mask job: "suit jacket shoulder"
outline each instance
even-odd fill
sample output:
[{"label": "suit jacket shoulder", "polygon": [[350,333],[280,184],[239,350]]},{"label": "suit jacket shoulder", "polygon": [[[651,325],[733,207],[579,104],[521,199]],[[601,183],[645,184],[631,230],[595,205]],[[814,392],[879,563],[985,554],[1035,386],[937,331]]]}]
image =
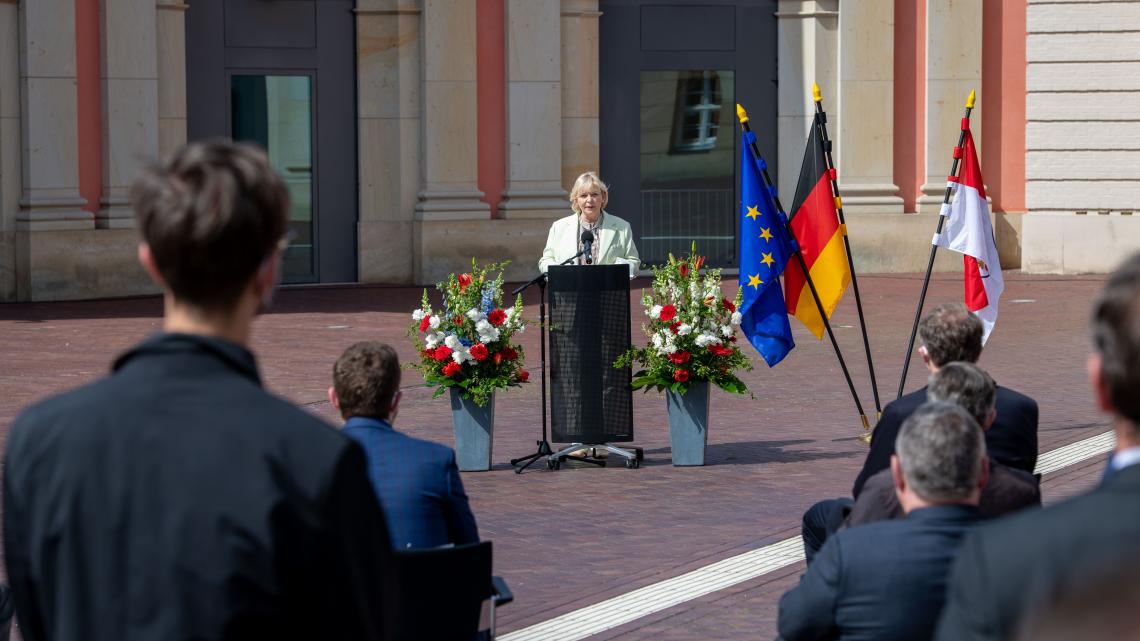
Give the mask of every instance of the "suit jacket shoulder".
[{"label": "suit jacket shoulder", "polygon": [[888,403],[874,429],[870,447],[862,469],[856,478],[853,488],[853,495],[857,500],[864,484],[871,476],[889,467],[890,457],[894,452],[895,441],[903,421],[927,400],[925,387]]}]

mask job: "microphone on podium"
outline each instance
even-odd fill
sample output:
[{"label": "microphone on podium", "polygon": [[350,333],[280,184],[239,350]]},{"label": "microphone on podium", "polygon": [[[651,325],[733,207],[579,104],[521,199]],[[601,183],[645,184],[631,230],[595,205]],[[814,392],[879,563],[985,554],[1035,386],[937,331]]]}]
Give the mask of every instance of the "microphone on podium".
[{"label": "microphone on podium", "polygon": [[592,231],[588,230],[584,230],[581,235],[581,241],[583,245],[583,252],[586,264],[592,264],[592,245],[595,239]]}]

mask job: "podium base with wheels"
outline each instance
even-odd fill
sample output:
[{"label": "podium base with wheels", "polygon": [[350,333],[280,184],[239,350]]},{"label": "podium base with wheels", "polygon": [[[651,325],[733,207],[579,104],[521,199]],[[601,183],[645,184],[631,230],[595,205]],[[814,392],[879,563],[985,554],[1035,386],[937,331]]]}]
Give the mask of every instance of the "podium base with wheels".
[{"label": "podium base with wheels", "polygon": [[[627,468],[634,469],[639,468],[644,456],[642,448],[636,446],[630,450],[624,449],[608,443],[595,444],[591,443],[574,443],[548,456],[548,467],[557,471],[568,458],[602,467],[606,467],[606,461],[597,458],[596,454],[599,449],[617,455],[623,459]],[[592,455],[584,457],[571,457],[572,452],[586,450]]]}]

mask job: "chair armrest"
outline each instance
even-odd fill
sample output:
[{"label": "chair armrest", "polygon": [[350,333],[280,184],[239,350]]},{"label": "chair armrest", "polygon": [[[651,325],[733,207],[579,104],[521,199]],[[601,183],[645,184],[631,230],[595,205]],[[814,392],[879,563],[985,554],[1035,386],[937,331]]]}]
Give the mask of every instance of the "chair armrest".
[{"label": "chair armrest", "polygon": [[493,597],[496,607],[508,604],[513,601],[513,594],[510,590],[506,582],[502,577],[493,575],[491,578],[492,583]]}]

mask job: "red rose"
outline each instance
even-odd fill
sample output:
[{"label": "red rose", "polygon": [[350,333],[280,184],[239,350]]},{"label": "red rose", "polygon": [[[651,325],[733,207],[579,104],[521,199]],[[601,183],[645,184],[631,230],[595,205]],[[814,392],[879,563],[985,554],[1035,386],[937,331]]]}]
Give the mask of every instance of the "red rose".
[{"label": "red rose", "polygon": [[505,322],[507,315],[502,309],[493,309],[488,315],[488,321],[494,326],[501,326]]},{"label": "red rose", "polygon": [[732,343],[736,343],[737,341],[737,339],[735,335],[728,337],[728,341]]},{"label": "red rose", "polygon": [[503,354],[501,351],[493,354],[491,358],[495,365],[500,365],[503,361]]},{"label": "red rose", "polygon": [[672,321],[676,316],[676,309],[674,305],[670,304],[664,306],[661,311],[660,320],[667,322]]},{"label": "red rose", "polygon": [[686,277],[690,271],[687,263],[681,263],[678,270],[680,277]]},{"label": "red rose", "polygon": [[434,349],[424,349],[421,353],[421,358],[427,359],[434,358]]},{"label": "red rose", "polygon": [[489,354],[487,347],[481,343],[476,343],[470,347],[469,352],[473,359],[480,362],[486,360]]},{"label": "red rose", "polygon": [[440,362],[445,361],[449,359],[452,353],[452,349],[445,345],[441,345],[436,348],[433,355],[434,359]]},{"label": "red rose", "polygon": [[521,382],[527,382],[529,379],[529,372],[525,370],[520,370],[518,373],[518,380]]},{"label": "red rose", "polygon": [[713,344],[708,347],[708,351],[713,354],[717,356],[724,356],[731,355],[733,352],[732,348],[730,348],[717,344]]},{"label": "red rose", "polygon": [[673,377],[675,381],[680,382],[687,382],[689,379],[689,371],[682,369],[675,371]]},{"label": "red rose", "polygon": [[452,323],[457,326],[461,326],[464,322],[464,317],[461,315],[455,315],[452,319]]},{"label": "red rose", "polygon": [[425,315],[422,319],[420,323],[419,328],[421,332],[426,332],[430,327],[431,315]]},{"label": "red rose", "polygon": [[736,312],[736,307],[733,302],[732,302],[725,297],[722,301],[722,307],[730,312]]},{"label": "red rose", "polygon": [[682,323],[680,321],[676,321],[668,325],[673,334],[678,334],[679,327]]},{"label": "red rose", "polygon": [[452,377],[460,372],[462,368],[460,364],[453,361],[443,367],[442,372],[445,376]]},{"label": "red rose", "polygon": [[680,351],[669,355],[669,360],[673,363],[678,365],[683,364],[689,361],[691,353],[687,351]]},{"label": "red rose", "polygon": [[461,292],[465,291],[468,286],[473,282],[472,275],[468,273],[462,273],[457,276],[457,280],[460,287]]},{"label": "red rose", "polygon": [[694,258],[694,267],[697,271],[701,270],[705,262],[705,257],[699,255]]},{"label": "red rose", "polygon": [[509,361],[515,360],[518,356],[518,352],[514,348],[510,347],[506,347],[500,352],[503,354],[503,358]]}]

